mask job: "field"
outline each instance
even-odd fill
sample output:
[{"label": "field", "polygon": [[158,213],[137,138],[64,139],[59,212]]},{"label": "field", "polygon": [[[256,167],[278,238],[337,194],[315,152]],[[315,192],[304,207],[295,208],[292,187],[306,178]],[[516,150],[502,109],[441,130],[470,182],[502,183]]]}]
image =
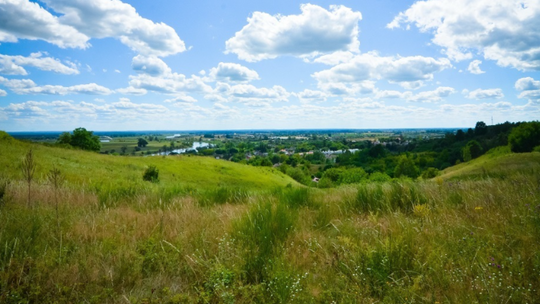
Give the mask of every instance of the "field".
[{"label": "field", "polygon": [[[449,168],[432,180],[395,179],[384,183],[365,183],[325,189],[306,188],[274,169],[250,166],[195,156],[123,157],[56,148],[16,141],[0,132],[0,247],[0,302],[5,303],[537,303],[540,294],[540,153],[512,154],[502,148],[467,163]],[[38,166],[28,199],[28,185],[21,176],[21,160],[31,147]],[[159,168],[159,183],[142,181],[142,174],[149,165]],[[64,182],[56,189],[47,177],[54,164],[60,169]]]}]

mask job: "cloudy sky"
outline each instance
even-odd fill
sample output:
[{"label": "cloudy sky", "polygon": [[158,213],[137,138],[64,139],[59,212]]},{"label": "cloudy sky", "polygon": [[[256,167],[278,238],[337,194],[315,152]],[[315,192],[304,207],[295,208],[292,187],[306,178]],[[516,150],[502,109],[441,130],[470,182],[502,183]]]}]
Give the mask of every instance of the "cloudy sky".
[{"label": "cloudy sky", "polygon": [[0,129],[10,131],[70,130],[81,126],[93,130],[170,130],[243,129],[473,127],[477,121],[494,122],[539,120],[540,116],[540,0],[428,0],[424,1],[364,0],[331,2],[323,1],[300,2],[288,0],[210,0],[188,1],[166,0],[41,0],[0,0]]}]

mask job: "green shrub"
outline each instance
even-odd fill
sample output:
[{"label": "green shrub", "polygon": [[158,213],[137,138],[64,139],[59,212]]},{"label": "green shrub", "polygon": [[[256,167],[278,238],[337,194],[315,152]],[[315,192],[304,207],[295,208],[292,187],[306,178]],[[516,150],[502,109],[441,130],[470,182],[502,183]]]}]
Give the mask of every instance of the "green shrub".
[{"label": "green shrub", "polygon": [[436,168],[430,167],[423,171],[421,175],[422,179],[428,179],[433,178],[439,175],[440,173],[438,169]]},{"label": "green shrub", "polygon": [[369,181],[374,182],[386,182],[391,180],[391,177],[388,175],[384,173],[380,172],[375,172],[369,175]]},{"label": "green shrub", "polygon": [[159,171],[156,167],[151,165],[145,171],[143,175],[143,179],[144,181],[148,181],[156,183],[159,182]]}]

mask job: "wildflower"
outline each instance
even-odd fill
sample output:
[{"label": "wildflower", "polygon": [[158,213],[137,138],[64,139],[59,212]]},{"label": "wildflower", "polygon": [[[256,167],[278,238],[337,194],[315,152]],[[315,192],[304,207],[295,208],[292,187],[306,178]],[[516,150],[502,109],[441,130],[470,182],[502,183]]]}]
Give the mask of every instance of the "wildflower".
[{"label": "wildflower", "polygon": [[475,210],[479,211],[477,210],[481,210],[484,208],[480,206],[476,206],[478,207],[475,207]]}]

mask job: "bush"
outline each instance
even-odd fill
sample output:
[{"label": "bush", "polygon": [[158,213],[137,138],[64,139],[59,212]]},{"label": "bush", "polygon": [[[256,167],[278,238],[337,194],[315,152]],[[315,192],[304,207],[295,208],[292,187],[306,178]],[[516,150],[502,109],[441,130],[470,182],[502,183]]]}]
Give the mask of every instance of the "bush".
[{"label": "bush", "polygon": [[144,181],[148,181],[156,183],[159,182],[159,170],[155,167],[157,166],[149,166],[145,171],[143,175],[143,179]]},{"label": "bush", "polygon": [[436,168],[431,167],[429,168],[428,168],[424,171],[423,171],[421,175],[422,179],[428,179],[433,178],[439,175],[439,170]]}]

